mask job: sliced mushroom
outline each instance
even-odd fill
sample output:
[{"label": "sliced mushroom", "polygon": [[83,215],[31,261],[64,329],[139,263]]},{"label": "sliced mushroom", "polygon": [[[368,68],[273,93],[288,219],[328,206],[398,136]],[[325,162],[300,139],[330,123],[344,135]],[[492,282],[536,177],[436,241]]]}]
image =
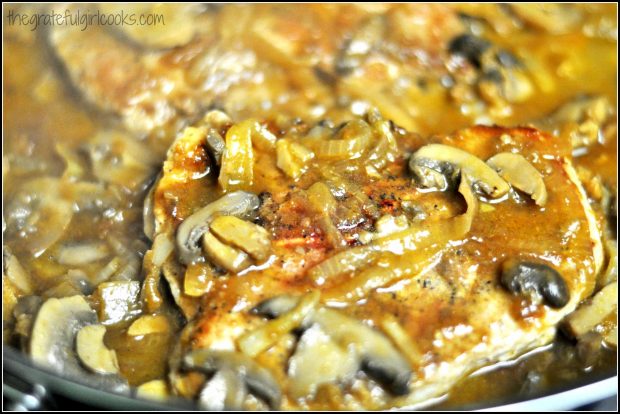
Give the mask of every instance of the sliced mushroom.
[{"label": "sliced mushroom", "polygon": [[455,189],[458,182],[459,170],[453,164],[430,159],[420,158],[414,160],[413,156],[409,163],[409,168],[417,185],[422,188],[437,191],[445,191]]},{"label": "sliced mushroom", "polygon": [[[396,395],[403,395],[409,393],[409,385],[412,373],[409,363],[383,334],[359,321],[332,309],[321,307],[304,320],[305,326],[315,323],[336,343],[344,349],[353,349],[360,360],[361,368],[370,376],[379,382],[388,390]],[[298,299],[288,295],[282,295],[270,299],[259,304],[253,308],[252,313],[277,317],[284,312],[288,312],[297,305]]]},{"label": "sliced mushroom", "polygon": [[274,344],[284,335],[302,325],[306,319],[311,318],[320,297],[319,291],[313,291],[303,296],[290,311],[283,314],[278,318],[268,322],[255,330],[247,333],[240,337],[238,341],[239,349],[248,356],[253,357],[264,351]]},{"label": "sliced mushroom", "polygon": [[199,242],[204,234],[208,231],[215,214],[234,216],[242,218],[251,218],[255,215],[260,203],[259,198],[254,194],[242,191],[236,191],[228,194],[204,207],[184,220],[179,227],[177,231],[177,244],[180,261],[184,264],[189,264],[200,258],[200,247]]},{"label": "sliced mushroom", "polygon": [[239,410],[243,409],[243,404],[247,396],[247,387],[241,374],[229,368],[224,368],[217,371],[213,377],[209,380],[200,393],[198,402],[201,409],[209,411],[235,410]]},{"label": "sliced mushroom", "polygon": [[516,61],[515,57],[507,58],[499,58],[502,56],[513,56],[506,53],[502,55],[498,52],[483,56],[483,62],[490,61],[490,63],[483,63],[483,70],[478,79],[477,85],[480,96],[491,105],[490,112],[493,114],[500,115],[507,112],[507,103],[520,103],[525,101],[533,95],[534,89],[533,85],[523,67],[518,65],[504,66],[500,59],[502,59],[508,63]]},{"label": "sliced mushroom", "polygon": [[210,156],[212,157],[215,162],[216,166],[221,166],[221,162],[225,149],[225,141],[218,131],[214,129],[209,129],[207,133],[206,141]]},{"label": "sliced mushroom", "polygon": [[615,326],[605,335],[603,339],[608,346],[612,347],[617,348],[618,342],[618,328],[619,327]]},{"label": "sliced mushroom", "polygon": [[547,305],[556,308],[560,308],[566,305],[570,299],[570,295],[566,283],[556,270],[545,264],[514,260],[508,260],[503,265],[501,279],[502,284],[512,293],[528,297],[534,303],[540,303],[544,301]]},{"label": "sliced mushroom", "polygon": [[168,260],[162,267],[162,272],[171,293],[176,303],[181,310],[186,319],[191,320],[200,309],[200,302],[196,300],[196,298],[184,294],[183,285],[183,281],[185,273],[185,267],[176,261]]},{"label": "sliced mushroom", "polygon": [[289,295],[278,295],[261,302],[251,309],[250,313],[263,316],[270,318],[276,318],[281,315],[292,310],[297,304],[299,298]]},{"label": "sliced mushroom", "polygon": [[82,328],[77,332],[76,341],[76,346],[77,354],[80,360],[84,365],[95,373],[106,374],[116,374],[120,371],[115,351],[108,349],[104,343],[104,337],[106,333],[106,328],[102,325],[89,325]]},{"label": "sliced mushroom", "polygon": [[34,361],[60,370],[65,368],[66,361],[74,359],[73,348],[74,340],[78,330],[86,326],[97,322],[97,316],[82,296],[73,296],[60,299],[52,298],[47,300],[41,307],[34,323],[30,345],[30,352]]},{"label": "sliced mushroom", "polygon": [[487,160],[487,164],[497,171],[499,175],[514,187],[530,195],[537,205],[542,206],[546,205],[547,195],[546,188],[541,174],[522,156],[517,154],[503,152],[496,155]]},{"label": "sliced mushroom", "polygon": [[363,370],[370,376],[379,382],[388,390],[396,395],[403,395],[409,393],[409,383],[412,373],[409,363],[383,334],[357,320],[344,315],[337,311],[326,308],[320,308],[314,315],[312,319],[321,326],[326,333],[336,342],[346,348],[352,347],[356,349],[361,358]]},{"label": "sliced mushroom", "polygon": [[183,359],[183,366],[187,369],[196,369],[209,374],[221,370],[229,370],[241,374],[245,383],[250,391],[267,402],[272,409],[279,409],[281,400],[281,392],[278,384],[269,371],[261,366],[252,359],[240,353],[231,351],[218,351],[206,349],[199,349],[188,353]]},{"label": "sliced mushroom", "polygon": [[[429,184],[434,188],[448,188],[448,183],[452,183],[455,170],[466,173],[474,185],[493,198],[500,198],[509,191],[510,187],[496,172],[476,156],[457,148],[440,144],[430,144],[421,148],[412,155],[409,162],[409,169],[414,174],[414,178],[420,185]],[[448,168],[445,163],[450,164],[454,169]]]},{"label": "sliced mushroom", "polygon": [[303,333],[297,345],[294,355],[289,359],[288,372],[290,383],[290,390],[294,398],[300,398],[314,395],[318,387],[322,384],[346,381],[351,379],[359,369],[360,362],[355,352],[351,349],[343,348],[336,343],[323,331],[319,325],[314,325]]},{"label": "sliced mushroom", "polygon": [[207,258],[216,265],[221,267],[232,273],[237,273],[249,267],[252,263],[249,256],[244,252],[228,245],[222,242],[210,232],[206,232],[202,237],[203,250]]},{"label": "sliced mushroom", "polygon": [[183,285],[183,293],[188,296],[193,297],[200,297],[209,292],[213,287],[213,281],[217,276],[217,272],[215,268],[207,264],[195,264],[187,266],[184,276]]},{"label": "sliced mushroom", "polygon": [[224,129],[232,125],[232,120],[227,114],[219,110],[211,110],[206,114],[202,120],[202,123],[207,127],[206,142],[209,155],[215,162],[218,167],[220,166],[225,149],[226,143],[224,138],[221,134]]},{"label": "sliced mushroom", "polygon": [[[506,50],[500,48],[487,40],[472,34],[463,34],[453,39],[448,46],[450,53],[464,58],[476,69],[475,78],[470,79],[459,74],[455,74],[457,80],[456,85],[452,90],[453,97],[461,101],[467,93],[462,93],[470,86],[475,86],[480,97],[490,105],[487,112],[492,116],[505,116],[510,110],[509,103],[520,103],[531,97],[534,92],[534,87],[523,65],[516,56]],[[476,82],[471,85],[472,81]]]},{"label": "sliced mushroom", "polygon": [[269,234],[264,228],[252,223],[245,221],[234,216],[221,216],[213,220],[210,227],[211,232],[224,242],[242,250],[255,260],[262,262],[267,259],[271,250],[271,242]]},{"label": "sliced mushroom", "polygon": [[64,375],[71,377],[97,388],[126,393],[130,390],[126,381],[115,375],[101,375],[85,370],[77,359],[75,350],[76,338],[78,331],[86,326],[97,324],[97,316],[82,296],[73,296],[60,299],[53,298],[49,299],[41,306],[34,322],[30,343],[30,355],[34,361],[58,371]]},{"label": "sliced mushroom", "polygon": [[210,127],[220,129],[224,128],[232,124],[232,119],[224,112],[220,110],[216,109],[212,109],[206,113],[202,120],[202,123]]}]

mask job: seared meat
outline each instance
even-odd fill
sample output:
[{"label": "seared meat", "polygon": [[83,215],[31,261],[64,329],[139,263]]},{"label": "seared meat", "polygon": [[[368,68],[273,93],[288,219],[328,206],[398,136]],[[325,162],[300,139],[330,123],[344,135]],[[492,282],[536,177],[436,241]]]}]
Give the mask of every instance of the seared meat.
[{"label": "seared meat", "polygon": [[[54,26],[49,32],[49,42],[55,54],[62,64],[72,82],[88,101],[101,110],[112,113],[120,117],[125,127],[140,136],[158,129],[163,129],[171,123],[192,119],[200,110],[200,104],[178,65],[166,51],[146,51],[136,47],[106,27],[91,26],[85,30],[80,26]],[[178,125],[172,132],[178,129]],[[77,8],[72,9],[75,13]]]},{"label": "seared meat", "polygon": [[[515,188],[495,201],[480,193],[482,203],[473,210],[464,191],[467,207],[455,191],[431,192],[418,188],[407,169],[407,155],[428,143],[414,134],[394,130],[399,153],[378,172],[365,170],[370,150],[344,164],[315,158],[301,177],[294,181],[276,166],[274,150],[255,150],[254,182],[246,189],[261,194],[261,206],[254,221],[267,230],[271,237],[271,258],[240,273],[223,269],[202,272],[208,278],[201,296],[185,294],[182,287],[209,263],[209,259],[178,266],[176,252],[169,256],[163,270],[179,305],[193,321],[183,334],[187,339],[180,349],[209,349],[248,353],[272,374],[284,392],[282,408],[321,407],[326,403],[320,389],[340,380],[344,394],[353,392],[352,383],[366,377],[363,387],[376,390],[373,402],[378,408],[417,404],[444,393],[459,379],[476,368],[498,361],[509,359],[552,341],[558,322],[592,292],[603,258],[600,231],[583,189],[570,162],[570,145],[537,130],[525,128],[473,127],[448,136],[434,136],[429,142],[459,148],[484,161],[499,153],[517,152],[542,175],[548,197],[539,205]],[[319,304],[296,305],[293,298],[282,309],[305,309],[308,314],[287,329],[306,329],[316,323],[326,333],[314,333],[303,341],[303,353],[291,360],[300,365],[308,356],[309,338],[318,335],[316,342],[327,352],[342,340],[327,321],[345,317],[339,324],[360,323],[376,327],[370,330],[390,337],[409,361],[410,371],[401,381],[389,376],[382,362],[375,371],[363,363],[366,350],[348,356],[347,371],[331,372],[305,396],[286,394],[287,384],[295,379],[287,360],[295,351],[291,337],[272,336],[272,341],[251,352],[260,329],[276,329],[278,318],[267,328],[265,320],[249,311],[255,306],[280,295],[295,298],[307,292],[320,292]],[[158,232],[173,241],[177,226],[220,195],[213,176],[191,179],[193,171],[206,171],[196,157],[202,141],[185,132],[173,145],[154,194]],[[422,226],[431,233],[442,231],[441,223],[464,214],[473,214],[473,223],[465,236],[442,245],[441,234],[434,234],[438,243],[421,250],[415,247],[389,248],[377,257],[371,254],[360,263],[351,260],[322,280],[315,278],[318,268],[339,255],[355,261],[368,252],[368,236],[380,241],[383,233],[398,239],[398,218],[404,216],[405,226]],[[563,291],[560,305],[548,306],[538,299],[509,292],[500,281],[503,263],[510,261],[537,262],[552,269]],[[310,186],[317,181],[326,183],[339,207],[327,216],[346,242],[346,247],[331,244],[322,214],[313,207]],[[278,131],[278,136],[310,145],[301,131]],[[183,382],[195,379],[176,379],[178,392],[190,396],[196,390]],[[360,274],[376,276],[370,286],[357,281]],[[404,339],[394,339],[394,323],[405,333]],[[350,368],[357,366],[367,373],[350,377]],[[385,379],[400,381],[397,389],[385,385]],[[332,313],[330,306],[338,306],[338,315]],[[402,341],[412,344],[406,353]],[[347,256],[348,250],[360,254]]]},{"label": "seared meat", "polygon": [[[416,129],[417,105],[410,106],[411,94],[416,93],[418,79],[429,78],[433,83],[447,74],[450,55],[447,50],[450,41],[465,30],[454,9],[441,5],[424,5],[420,7],[408,5],[384,6],[366,10],[363,6],[345,5],[330,7],[318,6],[303,10],[291,5],[255,5],[253,11],[240,5],[226,8],[220,12],[197,13],[190,11],[183,25],[194,28],[193,37],[185,36],[170,49],[154,49],[136,43],[134,27],[117,29],[102,27],[54,26],[49,33],[50,48],[66,70],[72,83],[86,99],[100,109],[118,116],[127,129],[138,134],[173,135],[206,107],[222,107],[232,114],[242,116],[265,114],[276,107],[291,118],[329,115],[345,120],[362,103],[377,107],[397,123],[409,129]],[[96,12],[92,7],[73,6],[72,10]],[[324,31],[324,26],[334,28],[336,32]],[[109,12],[115,8],[104,7],[102,11]]]},{"label": "seared meat", "polygon": [[[574,383],[561,373],[576,372],[579,379],[613,371],[617,341],[616,125],[617,7],[612,5],[402,4],[217,5],[159,4],[62,5],[79,21],[42,21],[57,5],[13,5],[5,32],[6,153],[2,162],[7,205],[3,280],[4,340],[37,358],[37,333],[49,305],[76,295],[97,312],[99,325],[68,334],[62,366],[77,362],[95,372],[117,372],[141,395],[192,397],[204,409],[273,408],[378,409],[426,402],[449,389],[446,404],[490,403],[500,396],[521,392],[529,396]],[[496,370],[486,365],[515,356],[549,340],[558,325],[577,345],[557,337],[548,349]],[[92,13],[104,17],[150,17],[153,24],[101,24]],[[480,366],[489,374],[476,375],[451,388],[457,379]],[[463,128],[478,125],[531,126],[554,136],[526,128]],[[87,349],[104,359],[95,365]],[[562,319],[584,297],[578,309]]]}]

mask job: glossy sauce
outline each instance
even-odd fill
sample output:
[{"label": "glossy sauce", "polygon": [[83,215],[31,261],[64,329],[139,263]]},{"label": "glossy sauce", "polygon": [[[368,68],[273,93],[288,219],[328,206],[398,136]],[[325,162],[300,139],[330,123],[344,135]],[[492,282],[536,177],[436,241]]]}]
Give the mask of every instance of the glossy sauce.
[{"label": "glossy sauce", "polygon": [[[24,29],[5,27],[4,42],[4,154],[11,166],[4,180],[3,196],[5,204],[27,179],[41,175],[61,176],[65,165],[55,152],[55,144],[62,143],[73,149],[92,139],[96,132],[111,124],[110,117],[88,109],[63,83],[49,59],[41,38]],[[534,83],[535,95],[525,102],[513,105],[511,114],[501,119],[501,124],[508,126],[532,122],[545,116],[566,100],[578,94],[601,94],[615,104],[617,96],[617,43],[613,40],[586,36],[581,32],[553,35],[543,32],[520,32],[504,37],[482,28],[488,38],[501,46],[507,46],[527,64],[544,68]],[[550,348],[508,366],[463,380],[437,409],[491,403],[517,395],[529,398],[589,378],[611,375],[615,372],[616,358],[614,351],[604,350],[586,364],[575,356],[574,347],[561,338]],[[351,87],[346,81],[334,87],[311,83],[302,93],[298,87],[309,79],[305,69],[272,67],[274,58],[270,57],[263,64],[267,75],[264,82],[256,82],[250,88],[280,90],[286,85],[293,85],[293,92],[278,100],[272,99],[275,93],[266,93],[267,105],[244,104],[239,91],[232,88],[229,105],[236,119],[247,117],[301,117],[305,119],[330,118],[337,122],[351,117],[355,112],[355,105],[338,105],[333,95]],[[130,190],[124,189],[114,212],[105,216],[84,211],[76,215],[63,239],[74,241],[117,237],[133,246],[141,256],[146,249],[146,241],[142,232],[142,201],[145,195],[146,184]],[[144,339],[130,339],[125,334],[126,326],[121,324],[109,331],[106,342],[117,351],[122,373],[133,386],[167,374],[167,358],[175,341],[175,333]],[[422,137],[437,133],[446,134],[475,123],[450,101],[447,92],[433,78],[420,83],[423,87],[409,89],[400,99],[401,106],[418,108],[416,114],[407,119]],[[362,19],[363,12],[349,5],[342,6],[349,13],[339,13],[330,6],[309,5],[294,8],[303,25],[317,25],[309,33],[292,25],[283,28],[300,46],[300,50],[332,50],[336,47],[330,39],[339,37]],[[575,164],[591,168],[617,193],[617,134],[611,132],[604,142],[593,145],[585,155],[575,159]],[[53,248],[38,258],[32,258],[18,237],[5,240],[26,269],[40,282],[38,293],[43,293],[65,269],[56,263]],[[256,5],[253,9],[232,5],[223,7],[217,26],[221,32],[234,20],[268,18],[271,13],[285,13],[278,6]],[[258,193],[275,185],[269,171],[276,168],[271,157],[258,156],[256,169],[263,172],[252,189]],[[199,188],[211,179],[196,183],[196,197],[189,193],[187,211],[175,212],[182,215],[217,198],[215,193],[205,195]],[[588,18],[593,26],[600,25],[601,19],[613,19],[617,9],[613,5],[593,6]],[[361,318],[373,316],[381,306],[381,300],[362,305],[356,312]],[[492,261],[507,253],[484,248],[480,261]],[[223,34],[219,47],[239,48],[232,34]],[[512,207],[499,204],[486,225],[501,221],[503,210]],[[385,68],[379,63],[366,69],[377,71],[372,76],[380,82],[386,77]],[[150,136],[145,142],[153,142],[158,156],[163,162],[165,144]],[[489,228],[480,227],[476,230],[482,238],[501,247],[502,239],[492,240],[484,235]],[[213,294],[205,296],[204,303],[217,303],[217,286],[212,287]],[[243,279],[243,283],[260,285],[260,273]],[[373,98],[357,89],[358,99],[377,105]],[[541,230],[554,228],[541,216],[539,223]],[[532,386],[531,372],[538,372],[542,379]],[[173,321],[178,319],[177,314],[165,310]],[[476,244],[470,242],[464,249],[476,250]],[[309,175],[303,179],[313,183],[316,179]],[[552,80],[545,79],[548,73],[556,73]],[[296,290],[301,288],[292,281],[290,286]],[[319,26],[323,36],[315,34]],[[321,109],[313,112],[309,109],[316,106]]]}]

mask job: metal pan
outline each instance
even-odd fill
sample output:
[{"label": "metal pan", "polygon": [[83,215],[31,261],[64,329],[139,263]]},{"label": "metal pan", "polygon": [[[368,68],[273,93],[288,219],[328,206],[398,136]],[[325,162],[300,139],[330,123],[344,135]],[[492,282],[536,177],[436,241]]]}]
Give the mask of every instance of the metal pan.
[{"label": "metal pan", "polygon": [[[62,401],[79,402],[92,409],[129,410],[187,410],[198,409],[195,405],[184,399],[172,398],[165,403],[146,400],[137,398],[133,392],[127,395],[118,394],[94,388],[63,376],[46,368],[35,365],[26,355],[7,345],[3,350],[3,396],[9,403],[5,409],[32,410],[61,409],[68,407],[60,406]],[[617,395],[618,380],[617,375],[612,377],[596,377],[580,381],[555,389],[547,395],[533,399],[515,399],[486,401],[479,404],[457,407],[464,410],[525,411],[567,410],[575,409]]]}]

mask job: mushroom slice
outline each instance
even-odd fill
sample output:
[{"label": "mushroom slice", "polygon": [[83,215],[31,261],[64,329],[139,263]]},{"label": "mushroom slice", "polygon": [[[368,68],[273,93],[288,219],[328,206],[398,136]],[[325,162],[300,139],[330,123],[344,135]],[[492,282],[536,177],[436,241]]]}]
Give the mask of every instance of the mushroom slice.
[{"label": "mushroom slice", "polygon": [[320,296],[319,291],[313,291],[303,296],[291,310],[283,314],[278,318],[268,322],[255,330],[247,333],[240,337],[238,344],[242,352],[250,357],[254,357],[267,349],[277,342],[283,335],[301,326],[305,319],[310,318],[319,300]]},{"label": "mushroom slice", "polygon": [[76,333],[83,327],[97,322],[97,316],[82,296],[77,295],[60,299],[50,298],[42,305],[34,322],[30,344],[30,354],[34,361],[62,371],[66,371],[66,364],[76,363],[73,348]]},{"label": "mushroom slice", "polygon": [[189,264],[200,257],[200,249],[199,242],[204,234],[208,231],[211,222],[215,214],[234,216],[245,218],[249,218],[253,216],[257,210],[260,204],[259,198],[254,194],[242,191],[236,191],[226,195],[204,207],[185,219],[178,228],[176,238],[180,261],[184,264]]},{"label": "mushroom slice", "polygon": [[409,168],[417,185],[422,188],[440,191],[445,191],[456,187],[458,180],[459,170],[448,162],[442,162],[430,159],[423,158],[413,159],[413,156],[409,163]]},{"label": "mushroom slice", "polygon": [[[336,344],[345,349],[353,349],[360,359],[362,369],[370,376],[379,382],[387,389],[395,395],[403,395],[409,393],[409,384],[412,373],[409,363],[383,334],[359,321],[330,308],[321,307],[305,320],[305,324],[316,323]],[[300,300],[288,295],[280,295],[263,302],[252,309],[252,313],[277,317],[293,309]]]},{"label": "mushroom slice", "polygon": [[[490,167],[477,157],[467,152],[457,148],[440,144],[430,144],[421,148],[412,155],[409,162],[409,168],[414,174],[417,181],[423,183],[428,180],[420,180],[418,176],[419,172],[428,172],[429,169],[434,170],[435,175],[441,174],[445,176],[454,174],[454,171],[447,167],[445,163],[449,164],[462,173],[466,173],[470,178],[474,185],[478,187],[488,195],[493,198],[499,198],[506,194],[510,188],[508,184]],[[449,182],[449,178],[443,179],[436,177],[431,181],[440,183]]]},{"label": "mushroom slice", "polygon": [[223,132],[233,124],[232,119],[224,112],[216,109],[208,111],[199,124],[206,126],[207,130],[206,140],[207,148],[209,154],[217,166],[221,166],[222,157],[226,148],[226,142],[223,136],[222,137]]},{"label": "mushroom slice", "polygon": [[203,118],[200,125],[204,125],[207,129],[206,138],[206,144],[209,155],[219,168],[221,165],[222,157],[226,148],[226,143],[224,137],[222,136],[222,132],[233,123],[230,117],[225,113],[219,110],[210,110]]},{"label": "mushroom slice", "polygon": [[360,363],[352,349],[342,348],[336,343],[318,325],[314,325],[303,333],[297,345],[295,353],[289,360],[288,371],[290,382],[290,387],[293,397],[300,398],[313,395],[321,384],[345,381],[352,378],[358,370]]},{"label": "mushroom slice", "polygon": [[191,352],[186,355],[183,360],[184,367],[190,369],[196,369],[208,373],[224,370],[230,370],[242,374],[244,382],[253,393],[266,401],[272,409],[279,409],[281,400],[281,392],[279,386],[269,371],[261,366],[252,359],[240,353],[232,351],[220,351],[205,349],[199,349]]},{"label": "mushroom slice", "polygon": [[204,410],[211,411],[234,410],[239,410],[243,408],[243,404],[247,395],[247,388],[240,373],[228,368],[218,371],[207,383],[200,393],[199,398],[199,406]]},{"label": "mushroom slice", "polygon": [[252,223],[240,219],[234,216],[221,216],[213,220],[210,229],[218,238],[224,242],[242,250],[251,256],[252,258],[261,262],[267,259],[271,249],[271,243],[269,233],[264,228]]},{"label": "mushroom slice", "polygon": [[290,295],[279,295],[263,301],[256,305],[250,312],[255,315],[259,315],[271,318],[276,318],[281,315],[292,310],[297,305],[298,299]]},{"label": "mushroom slice", "polygon": [[487,164],[497,171],[500,176],[514,187],[530,195],[537,205],[544,206],[547,200],[547,192],[542,176],[522,155],[504,152],[496,155],[487,160]]},{"label": "mushroom slice", "polygon": [[76,339],[76,346],[77,354],[80,360],[84,365],[95,373],[106,374],[117,374],[119,370],[118,362],[115,351],[107,348],[104,343],[104,338],[106,331],[105,325],[88,325],[78,331]]},{"label": "mushroom slice", "polygon": [[534,303],[544,303],[555,308],[560,308],[568,304],[570,297],[570,293],[565,281],[559,273],[547,264],[510,259],[505,262],[502,267],[501,283],[513,294],[520,295],[528,298]]},{"label": "mushroom slice", "polygon": [[117,375],[100,375],[84,369],[76,357],[75,346],[77,333],[86,326],[97,324],[97,316],[82,296],[77,295],[60,299],[53,298],[49,299],[41,306],[34,323],[30,343],[30,352],[32,359],[36,362],[49,367],[96,388],[125,393],[129,392],[129,387],[126,381],[122,379]]},{"label": "mushroom slice", "polygon": [[327,308],[322,308],[315,312],[313,318],[334,341],[345,348],[353,347],[361,357],[362,369],[370,376],[379,382],[387,389],[395,395],[406,395],[409,391],[409,384],[412,372],[408,362],[384,335],[378,331],[364,324],[337,311]]},{"label": "mushroom slice", "polygon": [[248,255],[240,250],[221,242],[210,232],[206,232],[202,237],[203,250],[207,257],[215,264],[229,271],[230,272],[237,273],[249,267],[252,263]]}]

